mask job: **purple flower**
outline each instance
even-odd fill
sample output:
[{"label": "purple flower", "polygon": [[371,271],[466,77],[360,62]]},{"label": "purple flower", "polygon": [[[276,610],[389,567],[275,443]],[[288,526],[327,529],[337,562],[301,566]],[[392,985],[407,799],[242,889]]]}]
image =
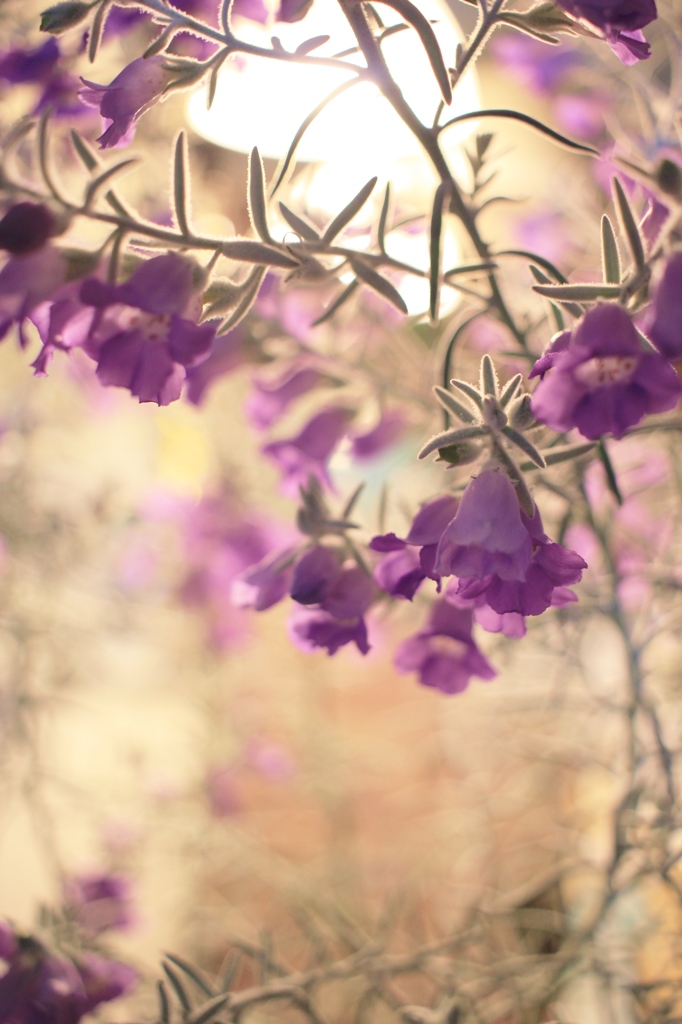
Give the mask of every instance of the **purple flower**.
[{"label": "purple flower", "polygon": [[651,49],[641,30],[637,30],[629,32],[610,29],[605,36],[607,42],[620,61],[627,66],[632,66],[640,60],[647,59],[651,54]]},{"label": "purple flower", "polygon": [[682,252],[676,252],[668,260],[657,290],[654,302],[654,320],[648,335],[658,349],[667,359],[676,360],[682,357]]},{"label": "purple flower", "polygon": [[84,348],[97,363],[97,377],[103,385],[125,387],[141,401],[166,405],[180,397],[187,369],[202,362],[210,353],[216,330],[215,323],[208,322],[198,325],[196,321],[201,309],[200,297],[193,294],[192,264],[178,254],[170,253],[146,261],[137,268],[127,282],[118,286],[106,284],[95,278],[88,278],[81,287],[80,298],[84,304],[95,307],[97,313]]},{"label": "purple flower", "polygon": [[341,564],[338,554],[330,548],[322,545],[315,545],[301,555],[295,565],[290,590],[291,599],[302,605],[315,605],[339,619],[353,619],[363,615],[368,610],[375,596],[375,587],[369,576],[354,563]]},{"label": "purple flower", "polygon": [[186,398],[194,405],[201,405],[209,388],[220,378],[232,372],[251,359],[248,349],[248,339],[241,324],[227,333],[216,337],[210,355],[198,365],[187,369],[186,378]]},{"label": "purple flower", "polygon": [[247,19],[265,24],[268,20],[268,11],[263,0],[234,0],[232,8],[232,16],[236,15]]},{"label": "purple flower", "polygon": [[94,954],[82,954],[76,962],[63,956],[49,952],[34,938],[9,933],[4,925],[0,930],[3,940],[0,944],[0,956],[9,965],[6,973],[0,977],[0,1018],[3,1024],[78,1024],[81,1018],[103,1002],[116,998],[130,989],[137,979],[137,973],[125,965],[107,960]]},{"label": "purple flower", "polygon": [[[443,533],[454,517],[458,506],[457,499],[450,495],[445,495],[425,503],[416,515],[409,532],[404,540],[391,533],[373,538],[369,546],[374,551],[386,553],[386,557],[379,562],[374,573],[374,577],[379,586],[391,596],[411,600],[425,578],[431,578],[440,586],[440,576],[434,572],[437,547]],[[418,553],[411,548],[419,548]]]},{"label": "purple flower", "polygon": [[336,618],[330,613],[322,609],[295,607],[290,616],[288,625],[291,641],[302,650],[308,652],[318,649],[326,649],[329,655],[335,654],[337,650],[349,643],[355,643],[358,649],[363,655],[368,653],[369,645],[366,626],[364,618],[360,617],[344,620]]},{"label": "purple flower", "polygon": [[632,32],[645,26],[657,18],[656,0],[558,0],[558,5],[571,16],[584,20],[605,32],[612,31]]},{"label": "purple flower", "polygon": [[34,83],[46,83],[51,77],[60,56],[59,46],[56,39],[50,38],[41,45],[33,49],[18,48],[6,52],[0,56],[0,79],[13,84]]},{"label": "purple flower", "polygon": [[569,347],[571,340],[571,331],[562,331],[553,336],[549,344],[540,357],[534,364],[529,374],[529,379],[538,376],[542,379],[547,372],[552,368],[559,358]]},{"label": "purple flower", "polygon": [[126,964],[106,958],[94,953],[88,952],[79,955],[76,961],[76,966],[85,990],[86,999],[85,1014],[90,1013],[103,1002],[108,1002],[120,997],[133,989],[138,981],[138,974],[133,968]]},{"label": "purple flower", "polygon": [[279,420],[291,403],[314,388],[322,379],[320,372],[311,366],[295,364],[273,380],[256,377],[253,381],[254,390],[247,400],[245,408],[251,422],[258,430],[266,430]]},{"label": "purple flower", "polygon": [[575,427],[587,438],[596,440],[608,432],[619,438],[646,415],[670,410],[678,403],[680,384],[674,371],[661,355],[642,350],[637,332],[627,313],[620,305],[599,304],[586,313],[571,334],[569,344],[553,362],[551,370],[537,387],[532,398],[532,411],[538,420],[555,430],[564,432]]},{"label": "purple flower", "polygon": [[480,579],[495,574],[504,580],[523,580],[529,567],[532,553],[532,541],[521,519],[521,513],[515,489],[505,472],[487,469],[470,482],[463,495],[455,517],[445,530],[439,542],[435,563],[435,571],[442,576],[476,577]]},{"label": "purple flower", "polygon": [[282,491],[285,495],[293,497],[297,495],[300,487],[306,485],[311,476],[316,478],[321,484],[331,487],[327,466],[328,460],[345,433],[353,413],[347,408],[333,407],[316,414],[303,428],[299,434],[289,439],[270,443],[262,449],[263,453],[275,462],[283,472]]},{"label": "purple flower", "polygon": [[73,877],[68,880],[65,887],[66,902],[77,921],[88,931],[94,934],[99,934],[110,929],[125,929],[133,922],[130,880],[121,874],[100,873]]},{"label": "purple flower", "polygon": [[488,680],[494,678],[497,673],[477,647],[472,636],[473,613],[471,609],[457,608],[448,601],[440,600],[432,606],[426,628],[404,641],[397,650],[394,663],[400,673],[418,672],[421,684],[437,689],[446,694],[460,693],[466,689],[472,676]]},{"label": "purple flower", "polygon": [[231,592],[232,602],[238,607],[253,607],[255,611],[264,611],[282,600],[289,590],[293,573],[293,549],[287,549],[267,556],[236,577],[232,583]]},{"label": "purple flower", "polygon": [[51,236],[55,234],[57,229],[57,221],[51,210],[42,203],[21,202],[11,206],[0,221],[0,248],[16,256],[22,256],[36,251],[42,248]]},{"label": "purple flower", "polygon": [[11,257],[0,272],[0,339],[5,336],[14,322],[18,324],[21,344],[24,348],[28,342],[24,335],[24,322],[38,306],[52,297],[65,282],[67,277],[67,261],[63,254],[57,249],[48,244],[37,251],[26,255]]},{"label": "purple flower", "polygon": [[405,430],[406,423],[404,415],[398,409],[383,413],[375,427],[366,433],[352,436],[351,441],[351,450],[354,457],[359,460],[366,460],[374,458],[386,449],[393,445]]},{"label": "purple flower", "polygon": [[[555,590],[578,583],[587,564],[577,553],[551,541],[546,537],[534,546],[533,557],[523,580],[504,580],[494,573],[482,579],[473,578],[461,579],[456,594],[465,601],[484,597],[486,604],[499,615],[514,613],[524,616],[539,615],[550,607]],[[535,516],[539,521],[539,512]]]},{"label": "purple flower", "polygon": [[82,303],[80,299],[81,281],[75,280],[63,285],[49,300],[38,305],[30,314],[29,319],[37,327],[43,347],[32,364],[35,376],[45,376],[56,350],[68,352],[74,348],[83,346],[86,341],[95,317],[95,309]]},{"label": "purple flower", "polygon": [[173,74],[165,66],[165,56],[157,55],[147,59],[137,58],[124,68],[107,87],[83,80],[86,87],[80,94],[83,101],[88,105],[99,108],[101,116],[111,122],[98,140],[102,149],[116,146],[122,142],[130,142],[130,133],[139,117],[144,113],[162,96],[171,80]]}]

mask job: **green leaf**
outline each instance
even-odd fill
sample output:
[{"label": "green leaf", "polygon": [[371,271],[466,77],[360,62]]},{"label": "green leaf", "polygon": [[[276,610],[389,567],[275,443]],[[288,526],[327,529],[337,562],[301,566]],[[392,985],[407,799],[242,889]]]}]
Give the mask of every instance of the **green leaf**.
[{"label": "green leaf", "polygon": [[500,406],[504,409],[515,396],[518,389],[523,379],[522,373],[518,373],[506,383],[500,393],[499,400]]},{"label": "green leaf", "polygon": [[452,91],[449,75],[434,31],[429,21],[419,9],[409,0],[379,0],[381,2],[397,11],[405,21],[411,25],[418,34],[426,52],[439,87],[445,104],[449,106],[452,101]]},{"label": "green leaf", "polygon": [[104,170],[94,179],[88,184],[84,199],[84,209],[88,209],[97,197],[97,195],[101,188],[111,180],[115,175],[139,162],[139,158],[133,157],[124,160]]},{"label": "green leaf", "polygon": [[169,1024],[170,1020],[170,1006],[167,992],[163,981],[159,980],[157,983],[157,993],[159,1001],[159,1013],[161,1024]]},{"label": "green leaf", "polygon": [[88,171],[92,171],[101,165],[98,157],[89,145],[75,129],[71,129],[70,135],[73,146],[78,156]]},{"label": "green leaf", "polygon": [[191,231],[189,219],[189,178],[186,137],[184,131],[180,131],[176,141],[173,166],[173,189],[175,218],[182,235],[186,238],[191,236]]},{"label": "green leaf", "polygon": [[390,207],[391,191],[390,183],[387,183],[378,225],[377,234],[377,239],[378,245],[382,253],[385,253],[385,237],[386,233],[388,216]]},{"label": "green leaf", "polygon": [[[545,463],[547,467],[560,464],[580,457],[591,452],[596,446],[595,442],[558,447],[542,453]],[[522,463],[521,470],[528,471],[537,468],[531,463]]]},{"label": "green leaf", "polygon": [[614,176],[612,182],[617,210],[621,227],[627,239],[634,263],[639,270],[645,266],[645,259],[644,248],[637,224],[628,200],[619,179]]},{"label": "green leaf", "polygon": [[505,426],[502,431],[505,437],[518,447],[522,451],[540,468],[545,468],[546,464],[545,459],[533,444],[519,432],[510,426]]},{"label": "green leaf", "polygon": [[318,35],[307,40],[298,45],[294,51],[297,56],[303,56],[308,54],[329,41],[330,37],[329,35]]},{"label": "green leaf", "polygon": [[143,59],[147,59],[164,51],[176,32],[178,28],[177,24],[173,23],[165,27],[151,43],[143,53]]},{"label": "green leaf", "polygon": [[353,270],[358,278],[366,285],[384,297],[403,313],[407,314],[408,310],[402,297],[395,287],[387,280],[360,259],[351,257],[349,261]]},{"label": "green leaf", "polygon": [[81,23],[90,13],[91,5],[77,0],[65,0],[65,2],[59,3],[47,9],[41,13],[40,31],[55,35],[59,35]]},{"label": "green leaf", "polygon": [[455,387],[461,391],[480,409],[482,409],[482,398],[478,390],[467,382],[454,378],[449,381]]},{"label": "green leaf", "polygon": [[338,309],[340,309],[358,288],[359,284],[358,280],[354,278],[329,306],[321,316],[313,322],[312,327],[318,326],[331,319]]},{"label": "green leaf", "polygon": [[604,469],[608,486],[616,501],[620,507],[623,503],[623,499],[618,482],[616,474],[607,450],[604,440],[601,438],[597,445],[599,457]]},{"label": "green leaf", "polygon": [[324,98],[304,120],[295,134],[270,195],[274,196],[284,179],[294,157],[297,148],[303,136],[314,120],[326,107],[333,100],[362,79],[358,76],[343,83]]},{"label": "green leaf", "polygon": [[279,249],[251,239],[235,239],[222,242],[221,250],[226,257],[232,260],[279,267],[285,269],[294,269],[299,267],[300,263],[284,253]]},{"label": "green leaf", "polygon": [[438,400],[445,408],[463,422],[469,424],[473,424],[477,422],[476,416],[456,399],[449,391],[439,386],[434,386],[433,390]]},{"label": "green leaf", "polygon": [[430,318],[433,323],[438,322],[441,274],[441,260],[442,256],[441,243],[443,220],[443,207],[449,190],[445,182],[441,182],[435,192],[430,225],[429,248],[430,257],[429,276],[429,308]]},{"label": "green leaf", "polygon": [[498,395],[498,387],[497,374],[492,360],[489,354],[486,353],[481,359],[480,368],[480,383],[479,387],[481,395],[495,397]]},{"label": "green leaf", "polygon": [[[551,279],[538,268],[534,264],[530,264],[529,268],[537,283],[551,285]],[[558,330],[564,330],[564,325],[563,316],[559,308],[550,299],[550,305],[554,313]],[[577,304],[566,302],[565,307],[574,317],[579,318],[582,316],[583,310],[581,306]]]},{"label": "green leaf", "polygon": [[199,1007],[187,1017],[188,1024],[204,1024],[223,1008],[230,1001],[232,997],[230,993],[226,993],[214,997]]},{"label": "green leaf", "polygon": [[604,213],[601,223],[601,247],[603,278],[606,283],[615,284],[621,284],[621,271],[619,251],[614,231],[610,219]]},{"label": "green leaf", "polygon": [[262,241],[272,244],[273,240],[270,234],[267,217],[266,185],[263,164],[258,150],[255,146],[250,153],[248,168],[248,210],[252,225],[254,229]]},{"label": "green leaf", "polygon": [[90,32],[88,46],[88,60],[93,63],[97,55],[105,23],[112,1],[113,0],[102,0],[97,10]]},{"label": "green leaf", "polygon": [[202,977],[196,968],[185,960],[175,954],[165,953],[166,958],[179,968],[192,979],[199,988],[208,996],[212,998],[215,994],[213,990]]},{"label": "green leaf", "polygon": [[319,241],[320,235],[310,224],[288,208],[283,202],[279,202],[279,208],[282,215],[292,229],[303,239],[309,241]]},{"label": "green leaf", "polygon": [[191,1010],[191,1004],[185,988],[179,976],[175,970],[164,962],[162,965],[163,970],[172,986],[185,1013],[189,1014]]},{"label": "green leaf", "polygon": [[330,244],[349,222],[356,216],[371,194],[377,182],[376,176],[369,180],[357,194],[337,216],[332,221],[328,226],[322,236],[323,243]]},{"label": "green leaf", "polygon": [[244,290],[243,297],[231,315],[223,323],[218,331],[218,335],[224,335],[234,328],[249,312],[256,298],[267,269],[265,266],[255,266],[243,286]]},{"label": "green leaf", "polygon": [[440,449],[485,436],[487,432],[483,426],[476,424],[439,433],[430,439],[422,448],[418,454],[420,460]]},{"label": "green leaf", "polygon": [[498,108],[468,112],[454,117],[441,126],[439,132],[454,124],[469,120],[475,120],[485,117],[498,117],[516,120],[531,127],[560,144],[572,150],[599,157],[599,152],[595,149],[571,139],[557,132],[536,119],[520,112]]},{"label": "green leaf", "polygon": [[576,302],[594,302],[601,298],[608,299],[619,299],[622,290],[620,286],[607,284],[570,284],[568,285],[539,285],[533,286],[533,290],[543,296],[561,302],[571,301]]}]

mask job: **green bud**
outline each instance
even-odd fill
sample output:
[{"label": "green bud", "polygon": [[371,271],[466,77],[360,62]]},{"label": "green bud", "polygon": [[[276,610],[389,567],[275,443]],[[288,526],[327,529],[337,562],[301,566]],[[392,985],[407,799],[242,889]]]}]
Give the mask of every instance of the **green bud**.
[{"label": "green bud", "polygon": [[41,16],[40,31],[56,35],[61,34],[81,23],[89,14],[92,5],[75,0],[66,0],[42,12]]},{"label": "green bud", "polygon": [[439,460],[447,463],[452,466],[456,466],[469,464],[473,462],[479,457],[481,450],[481,445],[469,441],[465,441],[458,444],[451,445],[438,449]]},{"label": "green bud", "polygon": [[525,393],[513,401],[508,411],[510,425],[517,430],[522,431],[530,426],[536,420],[531,409],[531,396]]},{"label": "green bud", "polygon": [[658,165],[655,172],[655,179],[660,191],[677,199],[682,198],[682,171],[678,164],[669,159],[665,158]]}]

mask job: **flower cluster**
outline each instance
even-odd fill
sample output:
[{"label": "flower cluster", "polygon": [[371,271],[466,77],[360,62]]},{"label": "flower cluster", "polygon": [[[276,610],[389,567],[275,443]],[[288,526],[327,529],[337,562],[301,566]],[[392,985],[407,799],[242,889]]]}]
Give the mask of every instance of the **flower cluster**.
[{"label": "flower cluster", "polygon": [[7,967],[0,979],[0,1005],[3,1023],[12,1024],[75,1024],[103,1003],[118,998],[131,990],[137,981],[137,973],[126,965],[106,958],[93,952],[80,952],[70,956],[49,950],[36,938],[20,934],[5,922],[0,921],[0,959]]}]

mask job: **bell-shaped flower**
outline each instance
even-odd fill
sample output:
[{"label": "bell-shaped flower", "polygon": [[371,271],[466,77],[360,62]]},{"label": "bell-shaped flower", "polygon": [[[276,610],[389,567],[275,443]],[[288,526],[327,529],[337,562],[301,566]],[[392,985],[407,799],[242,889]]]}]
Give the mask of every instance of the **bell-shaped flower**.
[{"label": "bell-shaped flower", "polygon": [[650,55],[650,48],[640,30],[657,18],[657,10],[655,0],[558,0],[558,5],[568,14],[591,25],[600,32],[622,62],[626,64],[631,64]]},{"label": "bell-shaped flower", "polygon": [[443,495],[424,504],[417,513],[406,538],[402,539],[391,533],[374,537],[369,545],[370,549],[386,555],[375,568],[374,577],[379,586],[391,596],[411,600],[422,582],[429,577],[440,586],[440,577],[433,571],[438,544],[444,531],[454,517],[458,506],[458,500],[452,495]]},{"label": "bell-shaped flower", "polygon": [[306,485],[311,476],[324,485],[331,488],[331,482],[327,468],[329,459],[346,432],[352,413],[348,408],[332,407],[317,414],[307,423],[297,435],[291,438],[270,443],[262,449],[263,453],[278,465],[283,475],[281,489],[283,494],[294,498],[298,493],[300,487]]},{"label": "bell-shaped flower", "polygon": [[24,331],[25,322],[36,308],[51,298],[65,284],[68,274],[68,264],[65,256],[59,249],[47,244],[36,251],[23,255],[11,256],[0,272],[0,339],[5,336],[13,324],[18,324],[20,341],[24,348],[28,343]]},{"label": "bell-shaped flower", "polygon": [[137,58],[124,68],[109,85],[105,86],[82,79],[86,87],[80,91],[81,98],[87,105],[98,108],[102,117],[110,122],[103,134],[97,139],[103,149],[131,142],[135,124],[142,115],[162,97],[173,77],[173,72],[167,69],[165,55],[157,55],[146,58]]},{"label": "bell-shaped flower", "polygon": [[140,401],[166,405],[180,397],[187,369],[202,362],[210,354],[216,330],[215,322],[196,323],[201,311],[201,298],[194,293],[192,264],[174,252],[147,260],[137,268],[126,283],[116,286],[107,284],[95,278],[86,279],[80,290],[80,300],[98,311],[83,348],[97,363],[97,376],[102,384],[127,388]]},{"label": "bell-shaped flower", "polygon": [[486,469],[471,481],[465,490],[455,516],[444,532],[438,545],[434,570],[441,576],[476,577],[480,580],[494,573],[504,580],[523,580],[530,564],[532,552],[531,538],[522,521],[520,508],[514,486],[502,470]]},{"label": "bell-shaped flower", "polygon": [[677,376],[663,356],[643,349],[637,332],[627,312],[617,304],[599,304],[587,311],[571,334],[570,343],[553,361],[550,372],[545,375],[533,394],[531,408],[537,420],[562,433],[576,427],[587,439],[595,440],[610,433],[619,438],[646,415],[670,410],[677,404],[681,389]]},{"label": "bell-shaped flower", "polygon": [[422,685],[435,688],[446,694],[455,694],[466,690],[472,675],[489,681],[497,675],[496,671],[478,648],[472,636],[473,614],[471,609],[456,607],[446,600],[439,600],[432,606],[426,627],[415,635],[405,640],[397,650],[394,663],[400,673],[417,672]]},{"label": "bell-shaped flower", "polygon": [[362,654],[367,654],[370,648],[368,638],[366,624],[362,616],[349,619],[339,619],[324,609],[299,606],[293,609],[288,622],[289,634],[293,643],[303,651],[310,652],[319,649],[326,649],[329,655],[334,655],[341,647],[353,642]]}]

